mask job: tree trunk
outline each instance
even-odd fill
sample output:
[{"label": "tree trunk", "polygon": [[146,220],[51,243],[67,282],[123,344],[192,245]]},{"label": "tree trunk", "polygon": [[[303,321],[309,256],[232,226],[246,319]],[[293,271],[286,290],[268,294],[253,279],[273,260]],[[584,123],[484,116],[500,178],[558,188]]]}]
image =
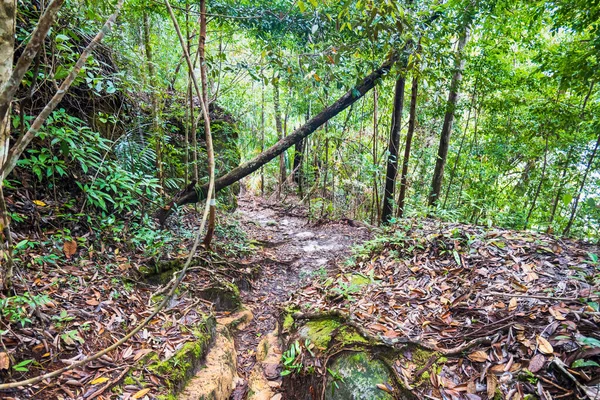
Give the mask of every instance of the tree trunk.
[{"label": "tree trunk", "polygon": [[393,215],[393,207],[398,161],[398,153],[404,97],[405,80],[405,76],[401,76],[396,80],[393,110],[388,148],[388,156],[386,172],[384,197],[383,202],[381,220],[383,224],[389,223]]},{"label": "tree trunk", "polygon": [[4,119],[9,113],[10,104],[32,62],[36,57],[55,18],[64,1],[65,0],[55,0],[48,4],[31,35],[31,38],[27,44],[22,54],[13,68],[14,31],[16,14],[16,0],[0,0],[0,117],[0,121],[4,121]]},{"label": "tree trunk", "polygon": [[[377,81],[387,74],[398,57],[394,55],[376,70],[366,77],[357,85],[343,95],[335,102],[315,116],[302,126],[254,158],[240,165],[215,181],[215,190],[218,191],[236,182],[257,170],[270,161],[301,140],[306,138],[327,121],[334,117],[361,98],[374,87]],[[171,211],[173,202],[179,205],[194,203],[206,198],[208,184],[193,190],[184,190],[167,206],[158,210],[156,215],[160,222],[164,223]]]},{"label": "tree trunk", "polygon": [[162,163],[162,148],[161,144],[162,140],[159,128],[158,113],[158,100],[156,91],[157,87],[156,74],[155,67],[153,62],[152,49],[150,41],[150,24],[148,12],[144,12],[143,17],[144,33],[143,38],[147,64],[148,73],[150,78],[151,92],[150,94],[152,107],[152,131],[155,142],[156,163],[156,168],[157,178],[159,181],[161,189],[164,189],[164,179]]},{"label": "tree trunk", "polygon": [[[280,103],[279,78],[275,77],[273,79],[273,90],[274,108],[276,128],[278,138],[280,141],[283,137],[283,132],[281,116]],[[281,195],[282,188],[286,178],[285,157],[285,151],[279,155],[279,185],[277,193],[277,198],[279,199]]]},{"label": "tree trunk", "polygon": [[456,158],[450,174],[450,178],[444,199],[443,203],[442,208],[445,208],[448,200],[451,189],[456,173],[457,168],[460,163],[460,159],[466,138],[467,136],[468,128],[471,118],[472,111],[475,104],[476,94],[477,82],[475,82],[474,89],[472,94],[471,103],[469,108],[465,125]]},{"label": "tree trunk", "polygon": [[589,159],[583,176],[581,182],[570,216],[568,223],[563,233],[564,236],[568,236],[572,227],[575,217],[577,213],[578,205],[589,173],[593,164],[598,148],[600,145],[600,132],[591,155]]},{"label": "tree trunk", "polygon": [[458,91],[465,62],[463,54],[463,50],[467,42],[469,35],[469,27],[466,25],[464,30],[460,36],[456,55],[455,66],[455,70],[451,82],[444,121],[440,137],[440,142],[429,196],[428,205],[433,207],[437,204],[441,189],[445,165],[446,163],[455,110],[458,97]]},{"label": "tree trunk", "polygon": [[527,229],[530,218],[535,208],[537,200],[543,184],[545,177],[546,170],[547,164],[548,142],[548,134],[545,134],[545,140],[544,159],[543,166],[541,176],[533,198],[532,203],[527,215],[524,225],[523,229]]},{"label": "tree trunk", "polygon": [[[205,127],[210,130],[210,122],[209,101],[207,75],[205,55],[206,32],[207,28],[206,13],[206,0],[200,0],[200,27],[199,52],[201,80],[201,85],[203,102],[207,110],[204,116],[205,120]],[[203,243],[206,249],[210,249],[211,244],[215,228],[216,216],[216,192],[213,188],[212,199],[210,205],[207,231]],[[208,164],[209,176],[214,176],[214,162]]]},{"label": "tree trunk", "polygon": [[415,75],[412,80],[411,91],[411,99],[409,115],[409,123],[405,146],[403,162],[402,165],[400,191],[398,203],[398,217],[401,218],[404,216],[405,206],[405,201],[408,182],[408,170],[412,141],[416,123],[416,108],[418,89],[418,77]]},{"label": "tree trunk", "polygon": [[378,149],[377,145],[378,135],[378,94],[376,86],[373,90],[373,136],[372,151],[373,167],[373,186],[374,190],[373,194],[371,216],[371,224],[380,220],[379,192],[378,188],[379,186],[377,178],[378,170]]},{"label": "tree trunk", "polygon": [[[4,86],[10,78],[12,72],[14,49],[14,43],[16,16],[16,0],[0,0],[0,87],[4,89]],[[8,215],[7,208],[3,192],[3,179],[0,179],[0,284],[2,291],[10,288],[13,274],[12,245],[12,239],[10,229],[10,219]],[[6,106],[6,110],[0,118],[0,167],[2,167],[7,159],[10,139],[10,100]]]},{"label": "tree trunk", "polygon": [[[265,147],[265,101],[264,88],[264,84],[265,83],[261,82],[261,155],[264,151]],[[264,196],[265,182],[264,172],[264,168],[262,166],[260,171],[261,185],[261,196]]]}]

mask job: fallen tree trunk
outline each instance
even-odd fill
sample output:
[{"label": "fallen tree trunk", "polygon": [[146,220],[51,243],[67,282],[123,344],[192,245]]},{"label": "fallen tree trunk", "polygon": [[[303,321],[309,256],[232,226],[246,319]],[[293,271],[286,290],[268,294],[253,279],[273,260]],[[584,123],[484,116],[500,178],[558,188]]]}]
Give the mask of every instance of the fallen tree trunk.
[{"label": "fallen tree trunk", "polygon": [[[357,85],[347,92],[336,101],[289,135],[281,139],[275,144],[251,160],[240,165],[228,173],[215,180],[215,190],[218,191],[244,178],[285,151],[311,134],[326,122],[334,117],[361,98],[374,87],[378,79],[386,75],[397,60],[397,56],[394,54],[376,70],[366,77]],[[190,185],[176,195],[174,199],[166,206],[157,211],[156,216],[162,226],[167,218],[171,214],[173,205],[184,205],[198,202],[206,198],[208,185],[194,187]]]}]

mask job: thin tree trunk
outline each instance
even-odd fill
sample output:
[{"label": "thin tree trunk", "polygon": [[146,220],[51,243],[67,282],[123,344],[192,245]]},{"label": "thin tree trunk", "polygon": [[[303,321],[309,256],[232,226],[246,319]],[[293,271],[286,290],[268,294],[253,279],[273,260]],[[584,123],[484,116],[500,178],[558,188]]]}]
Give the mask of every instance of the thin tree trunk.
[{"label": "thin tree trunk", "polygon": [[[275,119],[277,135],[279,140],[283,139],[283,132],[281,116],[280,103],[279,78],[275,77],[273,79],[273,93],[274,107]],[[280,199],[281,193],[286,176],[285,159],[285,151],[279,155],[279,185],[277,193],[277,198]]]},{"label": "thin tree trunk", "polygon": [[[16,21],[16,0],[0,0],[0,87],[6,92],[5,86],[9,80],[12,72],[14,49],[14,41]],[[0,288],[4,291],[12,287],[13,265],[12,250],[13,252],[12,239],[10,229],[10,218],[8,213],[3,191],[3,179],[0,179]],[[0,118],[0,167],[4,165],[8,155],[10,136],[10,99],[6,104],[6,110]]]},{"label": "thin tree trunk", "polygon": [[159,181],[161,189],[164,190],[164,179],[162,157],[162,136],[159,129],[159,124],[157,89],[156,73],[153,61],[152,50],[150,39],[150,24],[148,12],[143,12],[143,23],[144,33],[143,38],[148,72],[151,86],[150,93],[152,108],[152,136],[154,137],[155,145],[156,161],[155,159],[157,178]]},{"label": "thin tree trunk", "polygon": [[[265,147],[265,103],[264,84],[265,83],[261,82],[261,155],[264,151]],[[261,196],[265,197],[264,196],[265,184],[264,167],[261,167],[260,171],[261,185]]]},{"label": "thin tree trunk", "polygon": [[527,215],[524,225],[523,229],[527,229],[530,218],[535,208],[537,200],[543,184],[545,177],[546,170],[547,164],[548,142],[548,134],[545,134],[545,140],[544,159],[543,166],[541,176],[533,198],[532,203]]},{"label": "thin tree trunk", "polygon": [[559,186],[557,190],[556,195],[554,199],[550,218],[548,224],[547,233],[551,233],[552,229],[552,224],[556,215],[556,210],[557,212],[559,202],[561,197],[569,164],[570,164],[570,160],[573,147],[569,147],[569,148],[565,162],[563,166],[559,182]]},{"label": "thin tree trunk", "polygon": [[598,148],[600,145],[600,132],[595,145],[590,157],[580,184],[570,216],[568,223],[563,233],[564,236],[568,236],[572,227],[575,217],[577,213],[578,205],[589,173],[593,164]]},{"label": "thin tree trunk", "polygon": [[378,165],[378,150],[377,146],[378,136],[378,94],[376,86],[373,90],[373,139],[372,147],[373,169],[373,187],[374,187],[372,203],[371,224],[374,224],[375,220],[379,222],[381,211],[379,203],[379,194],[377,177]]},{"label": "thin tree trunk", "polygon": [[412,143],[416,122],[416,107],[418,91],[418,77],[415,75],[412,80],[411,91],[411,99],[409,115],[409,122],[407,135],[405,144],[404,157],[403,159],[400,183],[400,191],[398,203],[398,217],[401,218],[404,216],[405,206],[405,201],[408,184],[408,169]]},{"label": "thin tree trunk", "polygon": [[60,102],[68,90],[89,57],[95,48],[109,31],[114,23],[121,8],[124,0],[119,0],[114,13],[109,18],[98,33],[92,40],[84,50],[73,68],[58,89],[56,93],[36,118],[24,135],[20,137],[10,150],[4,164],[0,169],[0,181],[6,178],[14,168],[23,152],[36,135],[48,117]]},{"label": "thin tree trunk", "polygon": [[[200,29],[199,50],[199,54],[201,78],[202,94],[203,102],[207,109],[207,111],[204,116],[205,120],[205,127],[210,130],[210,120],[209,101],[207,75],[205,55],[206,31],[207,27],[206,16],[206,0],[200,0]],[[206,249],[210,249],[210,247],[215,228],[216,212],[216,192],[213,187],[209,212],[209,216],[206,235],[203,242]],[[211,164],[210,162],[208,167],[210,176],[214,176],[214,162]]]},{"label": "thin tree trunk", "polygon": [[444,121],[440,137],[440,141],[428,202],[429,207],[437,204],[439,196],[441,192],[444,170],[447,158],[450,138],[458,95],[458,91],[465,62],[463,50],[468,40],[469,34],[469,28],[467,24],[461,34],[459,40],[455,63],[455,70],[451,82]]},{"label": "thin tree trunk", "polygon": [[16,12],[16,0],[0,0],[0,122],[9,114],[10,104],[32,62],[36,56],[62,5],[65,0],[55,0],[48,4],[31,35],[31,37],[24,50],[13,69],[14,35]]},{"label": "thin tree trunk", "polygon": [[391,127],[388,148],[388,156],[385,183],[385,187],[381,219],[382,224],[388,224],[393,215],[393,207],[398,161],[398,153],[400,136],[401,122],[404,99],[405,77],[401,76],[396,80],[395,89],[394,102]]},{"label": "thin tree trunk", "polygon": [[445,208],[449,195],[455,176],[457,168],[460,163],[460,159],[462,152],[463,147],[467,136],[468,128],[471,118],[472,111],[475,103],[476,95],[477,82],[475,82],[474,89],[472,94],[471,103],[469,108],[465,125],[456,158],[454,163],[450,174],[450,178],[444,199],[443,203],[442,208]]}]

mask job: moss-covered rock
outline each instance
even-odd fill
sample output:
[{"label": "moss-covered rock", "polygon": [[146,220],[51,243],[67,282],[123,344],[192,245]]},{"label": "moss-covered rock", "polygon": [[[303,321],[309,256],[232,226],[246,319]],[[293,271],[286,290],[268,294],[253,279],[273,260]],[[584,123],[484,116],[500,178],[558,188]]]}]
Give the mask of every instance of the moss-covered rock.
[{"label": "moss-covered rock", "polygon": [[219,279],[211,283],[209,287],[199,292],[198,296],[214,303],[215,310],[220,311],[237,311],[241,306],[241,299],[239,289],[235,284]]},{"label": "moss-covered rock", "polygon": [[298,330],[298,334],[301,340],[304,342],[309,339],[319,350],[324,351],[328,348],[331,341],[335,335],[334,332],[341,326],[341,322],[339,320],[332,318],[323,318],[323,319],[308,321]]},{"label": "moss-covered rock", "polygon": [[147,368],[148,370],[164,378],[167,386],[168,392],[171,394],[177,393],[182,390],[186,382],[195,374],[212,342],[215,335],[216,323],[214,317],[206,317],[203,322],[196,325],[193,330],[195,340],[186,343],[168,359],[160,360],[154,353]]},{"label": "moss-covered rock", "polygon": [[327,383],[325,395],[325,399],[330,400],[360,400],[364,399],[377,400],[394,400],[394,395],[381,389],[376,385],[384,385],[394,390],[394,380],[387,366],[381,360],[371,360],[368,354],[364,352],[357,352],[355,353],[345,353],[336,358],[329,368],[330,372]]}]

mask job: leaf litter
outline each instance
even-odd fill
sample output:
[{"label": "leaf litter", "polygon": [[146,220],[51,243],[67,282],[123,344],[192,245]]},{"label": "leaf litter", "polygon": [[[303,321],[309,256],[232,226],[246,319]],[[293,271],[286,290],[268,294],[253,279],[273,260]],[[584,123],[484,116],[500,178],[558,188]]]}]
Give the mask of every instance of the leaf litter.
[{"label": "leaf litter", "polygon": [[[357,326],[365,327],[366,333],[408,355],[408,364],[396,366],[420,398],[461,399],[524,398],[528,394],[543,399],[595,399],[600,388],[600,315],[598,308],[600,289],[600,270],[593,255],[600,253],[598,246],[539,234],[427,220],[405,220],[381,236],[355,249],[355,255],[348,263],[338,265],[338,275],[324,279],[317,279],[297,293],[289,303],[304,311],[345,315]],[[470,342],[478,344],[469,349],[448,357],[441,368],[428,367],[429,380],[411,374],[417,367],[410,362],[409,342],[442,349],[452,349]],[[352,276],[357,274],[368,279],[368,284],[352,285]]]}]

